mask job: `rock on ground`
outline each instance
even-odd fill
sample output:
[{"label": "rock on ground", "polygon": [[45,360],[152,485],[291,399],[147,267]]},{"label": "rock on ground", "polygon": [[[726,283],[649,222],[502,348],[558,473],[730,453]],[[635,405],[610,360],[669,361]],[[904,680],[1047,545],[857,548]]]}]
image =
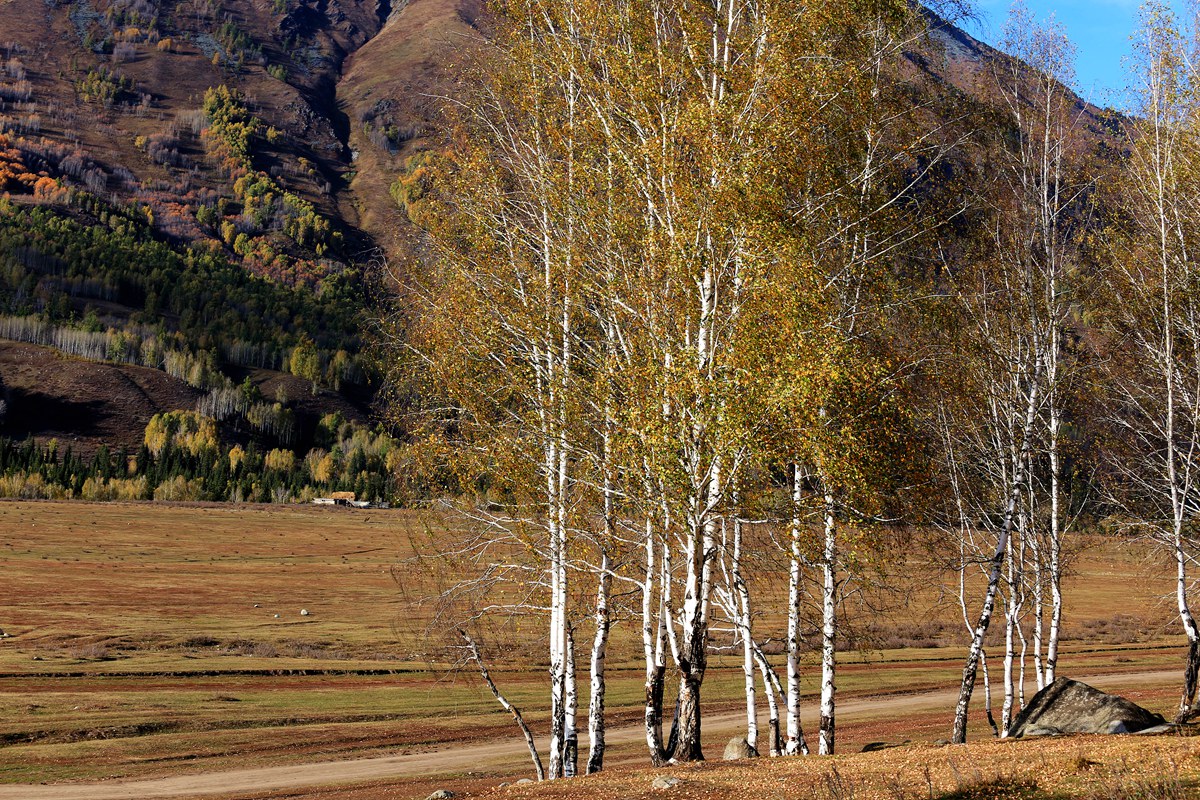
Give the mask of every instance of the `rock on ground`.
[{"label": "rock on ground", "polygon": [[669,789],[683,782],[678,778],[670,776],[661,775],[654,778],[652,782],[652,788],[661,790],[664,789]]},{"label": "rock on ground", "polygon": [[430,794],[426,800],[450,800],[455,796],[454,792],[443,789],[439,789]]},{"label": "rock on ground", "polygon": [[729,741],[724,750],[723,759],[729,761],[749,758],[753,758],[758,756],[756,749],[750,745],[746,737],[735,737]]},{"label": "rock on ground", "polygon": [[1008,736],[1015,738],[1030,736],[1075,733],[1103,734],[1132,733],[1163,724],[1165,720],[1161,715],[1151,712],[1124,698],[1103,692],[1083,683],[1064,678],[1059,678],[1034,696],[1010,725]]}]

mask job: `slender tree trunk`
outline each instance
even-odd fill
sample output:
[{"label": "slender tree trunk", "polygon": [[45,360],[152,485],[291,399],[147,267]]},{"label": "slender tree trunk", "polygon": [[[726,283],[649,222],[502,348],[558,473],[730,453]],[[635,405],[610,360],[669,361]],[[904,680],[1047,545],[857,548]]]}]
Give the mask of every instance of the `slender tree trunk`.
[{"label": "slender tree trunk", "polygon": [[1013,632],[1014,624],[1010,612],[1006,609],[1005,620],[1006,624],[1005,635],[1005,653],[1003,663],[1003,672],[1004,694],[1001,710],[1000,724],[1001,738],[1005,737],[1012,718],[1013,709],[1014,687],[1013,673],[1014,661]]},{"label": "slender tree trunk", "polygon": [[[586,767],[587,775],[602,771],[605,749],[605,699],[606,691],[605,672],[607,647],[611,626],[609,606],[612,578],[612,564],[608,549],[616,539],[615,483],[613,461],[613,432],[615,425],[610,394],[604,405],[604,428],[602,448],[603,468],[603,481],[604,525],[594,618],[595,628],[591,657],[588,725],[589,731],[589,753]],[[611,327],[605,326],[608,357],[613,358],[615,354],[614,337]]]},{"label": "slender tree trunk", "polygon": [[1180,724],[1188,721],[1197,714],[1196,705],[1198,677],[1200,675],[1200,630],[1190,610],[1187,597],[1187,582],[1186,555],[1184,549],[1182,534],[1178,531],[1181,526],[1177,524],[1174,544],[1177,572],[1176,590],[1179,615],[1188,638],[1188,649],[1183,692],[1175,721]]},{"label": "slender tree trunk", "polygon": [[1051,491],[1051,509],[1049,549],[1049,582],[1051,598],[1051,611],[1045,663],[1044,685],[1053,684],[1056,674],[1063,607],[1062,584],[1062,528],[1060,502],[1061,490],[1061,470],[1059,462],[1059,413],[1052,402],[1050,412],[1050,444],[1049,448]]},{"label": "slender tree trunk", "polygon": [[1000,579],[1000,572],[1008,542],[1008,536],[1011,525],[1011,517],[1006,514],[1006,523],[1002,529],[996,552],[993,557],[986,594],[982,609],[976,624],[963,673],[959,696],[956,706],[952,738],[953,743],[965,743],[966,737],[967,714],[976,676],[977,669],[984,638],[990,623]]},{"label": "slender tree trunk", "polygon": [[739,632],[743,647],[743,663],[744,685],[747,719],[747,741],[750,747],[757,752],[758,744],[758,733],[756,699],[756,683],[752,621],[751,597],[741,569],[742,549],[742,525],[740,517],[735,512],[732,566],[732,578],[736,595],[736,603]]},{"label": "slender tree trunk", "polygon": [[[1045,621],[1044,616],[1045,574],[1048,568],[1042,540],[1034,522],[1035,489],[1031,480],[1029,487],[1030,524],[1025,540],[1030,555],[1026,561],[1031,572],[1030,590],[1027,596],[1032,602],[1032,645],[1035,682],[1039,691],[1045,686],[1044,649]],[[1026,640],[1023,631],[1019,628],[1022,646],[1021,661],[1021,673],[1022,677],[1019,688],[1020,706],[1024,707],[1024,681]],[[1053,392],[1047,392],[1048,401],[1053,402]],[[1027,470],[1032,474],[1032,466],[1028,466]],[[1052,524],[1048,535],[1052,537]]]},{"label": "slender tree trunk", "polygon": [[645,734],[651,762],[655,766],[662,766],[666,760],[662,739],[663,700],[665,680],[664,646],[663,641],[664,612],[661,589],[658,595],[657,608],[655,602],[655,586],[662,568],[656,563],[657,539],[654,534],[653,521],[647,517],[645,539],[645,578],[642,588],[642,630],[645,671]]},{"label": "slender tree trunk", "polygon": [[[1060,435],[1063,413],[1059,406],[1059,351],[1061,337],[1057,327],[1053,332],[1053,344],[1048,350],[1050,364],[1047,373],[1049,389],[1048,396],[1048,452],[1050,488],[1050,510],[1047,572],[1051,603],[1050,620],[1045,662],[1044,684],[1049,685],[1055,681],[1063,607],[1062,584],[1062,540],[1064,533],[1064,518],[1061,506],[1062,490],[1062,472],[1060,448]],[[1057,283],[1052,281],[1051,289],[1057,295]]]},{"label": "slender tree trunk", "polygon": [[538,781],[543,781],[546,777],[542,761],[536,746],[534,738],[519,709],[510,703],[500,691],[490,676],[477,645],[473,639],[464,631],[460,630],[459,634],[466,642],[471,653],[472,658],[478,666],[485,682],[491,692],[504,709],[510,712],[524,737],[532,759]]},{"label": "slender tree trunk", "polygon": [[800,673],[801,547],[801,532],[800,503],[802,499],[803,476],[799,464],[793,464],[793,499],[794,513],[790,534],[788,611],[786,653],[787,659],[786,727],[787,733],[785,752],[788,756],[800,754],[802,735],[800,707],[801,678]]},{"label": "slender tree trunk", "polygon": [[563,750],[563,777],[573,777],[577,775],[578,759],[578,745],[577,722],[578,698],[576,661],[573,625],[568,622],[566,633],[565,666],[565,676],[564,680],[565,690]]},{"label": "slender tree trunk", "polygon": [[559,485],[558,474],[559,464],[557,444],[553,440],[546,445],[546,456],[550,557],[550,588],[551,606],[549,651],[550,657],[549,672],[551,694],[550,744],[548,774],[550,781],[563,775],[563,755],[565,740],[567,675],[566,668],[566,612],[565,561],[558,526]]},{"label": "slender tree trunk", "polygon": [[1033,427],[1036,417],[1040,387],[1041,371],[1039,362],[1035,369],[1027,395],[1025,422],[1022,433],[1018,472],[1008,498],[998,537],[996,549],[991,559],[987,588],[983,605],[974,629],[967,660],[964,666],[959,696],[956,706],[951,741],[955,743],[965,743],[969,705],[973,690],[984,639],[991,620],[1006,554],[1016,515],[1017,505],[1021,499],[1027,477],[1024,473]]},{"label": "slender tree trunk", "polygon": [[984,699],[985,715],[995,737],[999,737],[1001,733],[994,716],[991,683],[986,650],[980,651],[980,666],[984,688]]},{"label": "slender tree trunk", "polygon": [[1025,707],[1025,683],[1026,667],[1027,641],[1019,620],[1016,629],[1020,642],[1019,661],[1019,669],[1017,679],[1016,712],[1018,713]]},{"label": "slender tree trunk", "polygon": [[[1032,632],[1033,642],[1033,659],[1036,685],[1039,691],[1046,685],[1045,676],[1045,663],[1043,657],[1044,619],[1044,606],[1043,597],[1044,593],[1043,574],[1044,570],[1040,564],[1042,556],[1039,547],[1033,551],[1032,566],[1034,572],[1032,589],[1033,607],[1033,628]],[[1024,669],[1024,653],[1022,659],[1022,673]]]},{"label": "slender tree trunk", "polygon": [[837,620],[837,589],[836,568],[838,555],[837,551],[835,506],[832,494],[826,488],[824,518],[824,546],[822,563],[823,585],[822,591],[823,609],[822,640],[822,683],[818,751],[819,755],[832,755],[835,751],[836,656]]},{"label": "slender tree trunk", "polygon": [[[759,668],[768,704],[769,756],[776,757],[783,755],[783,742],[780,718],[779,699],[784,698],[785,694],[777,675],[756,643],[752,643],[755,660]],[[800,738],[801,744],[801,752],[808,755],[808,749],[801,732]]]},{"label": "slender tree trunk", "polygon": [[605,695],[606,691],[605,674],[606,652],[611,623],[609,609],[609,598],[611,583],[611,563],[607,552],[603,552],[598,583],[595,617],[595,635],[591,654],[589,720],[589,753],[586,770],[589,775],[602,770],[605,748]]},{"label": "slender tree trunk", "polygon": [[1014,643],[1015,629],[1019,625],[1018,608],[1018,591],[1014,552],[1014,548],[1010,546],[1006,558],[1006,582],[1008,586],[1008,593],[1005,604],[1005,645],[1003,665],[1004,694],[1000,724],[1002,738],[1007,735],[1007,731],[1012,719],[1015,694],[1014,671],[1014,658],[1015,654]]}]

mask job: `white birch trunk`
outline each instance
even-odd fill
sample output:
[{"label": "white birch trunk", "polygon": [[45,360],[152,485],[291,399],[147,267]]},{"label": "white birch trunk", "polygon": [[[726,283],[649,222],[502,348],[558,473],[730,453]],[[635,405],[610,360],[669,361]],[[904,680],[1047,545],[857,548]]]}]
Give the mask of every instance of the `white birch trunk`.
[{"label": "white birch trunk", "polygon": [[1055,682],[1063,608],[1062,583],[1062,528],[1060,502],[1061,490],[1061,470],[1059,460],[1059,436],[1060,414],[1055,403],[1051,401],[1049,431],[1049,451],[1051,488],[1050,492],[1051,508],[1048,570],[1051,599],[1051,614],[1046,652],[1044,684],[1048,685]]},{"label": "white birch trunk", "polygon": [[578,754],[577,716],[578,706],[577,676],[573,626],[568,622],[566,631],[564,691],[563,777],[573,777],[577,774]]},{"label": "white birch trunk", "polygon": [[[785,698],[785,693],[780,683],[777,675],[756,643],[752,643],[754,657],[759,669],[768,703],[768,717],[769,755],[774,758],[784,754],[780,715],[779,699]],[[801,732],[800,739],[800,750],[804,755],[808,755],[808,749]]]},{"label": "white birch trunk", "polygon": [[[1033,613],[1033,628],[1032,632],[1033,642],[1033,660],[1036,686],[1039,691],[1046,685],[1043,655],[1044,621],[1044,594],[1042,556],[1041,547],[1035,547],[1032,552],[1031,565],[1033,572],[1032,591]],[[1022,660],[1022,674],[1024,670],[1024,650]],[[1037,541],[1035,536],[1031,541]]]},{"label": "white birch trunk", "polygon": [[659,603],[655,603],[655,587],[662,567],[657,563],[658,542],[654,532],[653,521],[647,517],[645,524],[645,570],[642,588],[642,632],[645,673],[645,711],[644,720],[646,741],[651,761],[656,766],[661,766],[666,761],[662,741],[662,710],[665,666],[663,639],[664,614],[662,592],[658,593]]},{"label": "white birch trunk", "polygon": [[[589,739],[589,751],[586,767],[587,775],[602,771],[606,744],[605,705],[606,687],[605,672],[607,647],[611,626],[609,603],[612,579],[612,564],[608,549],[616,539],[615,481],[613,474],[613,430],[615,426],[611,401],[606,401],[604,411],[604,428],[602,450],[604,525],[594,618],[595,629],[590,662],[590,691],[588,721]],[[612,331],[606,327],[609,356],[614,352]]]},{"label": "white birch trunk", "polygon": [[480,669],[483,678],[490,691],[503,708],[511,713],[516,723],[524,736],[531,758],[534,764],[537,780],[542,782],[546,778],[543,764],[532,733],[518,708],[511,704],[499,690],[486,667],[477,644],[465,631],[460,630],[459,634],[466,642],[472,657]]},{"label": "white birch trunk", "polygon": [[1013,716],[1013,710],[1015,695],[1014,670],[1014,644],[1015,630],[1019,623],[1018,612],[1018,590],[1014,548],[1010,546],[1006,555],[1006,582],[1008,586],[1008,592],[1005,602],[1005,644],[1003,666],[1003,681],[1004,693],[1000,720],[1001,738],[1005,737]]},{"label": "white birch trunk", "polygon": [[831,755],[835,753],[836,655],[837,617],[837,549],[835,507],[832,495],[827,488],[824,500],[824,545],[822,563],[823,584],[822,589],[822,683],[820,709],[820,723],[818,749],[819,755]]},{"label": "white birch trunk", "polygon": [[1016,516],[1017,505],[1022,498],[1025,480],[1024,466],[1028,461],[1032,432],[1039,405],[1041,374],[1041,364],[1037,363],[1028,389],[1017,474],[1005,508],[995,550],[991,560],[985,597],[974,631],[963,673],[959,696],[956,706],[951,741],[955,743],[965,743],[968,710],[983,642],[991,620],[1006,555]]},{"label": "white birch trunk", "polygon": [[605,696],[606,692],[605,671],[607,645],[611,623],[609,611],[609,598],[611,583],[611,563],[607,550],[602,555],[598,582],[595,617],[595,633],[591,653],[589,719],[589,754],[586,769],[589,775],[602,770],[605,748]]},{"label": "white birch trunk", "polygon": [[802,733],[800,704],[801,675],[800,669],[801,541],[801,520],[799,514],[800,503],[802,499],[802,471],[796,463],[793,467],[793,504],[795,508],[790,533],[788,612],[786,652],[787,660],[786,737],[785,755],[797,755],[800,751]]},{"label": "white birch trunk", "polygon": [[757,753],[758,743],[758,733],[756,699],[756,682],[751,597],[741,569],[742,547],[742,525],[740,517],[735,512],[734,523],[733,551],[731,570],[736,597],[739,634],[743,647],[743,666],[744,686],[747,720],[747,742]]},{"label": "white birch trunk", "polygon": [[1187,560],[1182,531],[1182,506],[1177,512],[1174,539],[1174,550],[1176,562],[1176,596],[1179,616],[1188,640],[1188,653],[1185,668],[1184,689],[1175,721],[1181,724],[1190,721],[1196,714],[1197,683],[1200,676],[1200,630],[1190,609],[1187,594],[1188,583]]}]

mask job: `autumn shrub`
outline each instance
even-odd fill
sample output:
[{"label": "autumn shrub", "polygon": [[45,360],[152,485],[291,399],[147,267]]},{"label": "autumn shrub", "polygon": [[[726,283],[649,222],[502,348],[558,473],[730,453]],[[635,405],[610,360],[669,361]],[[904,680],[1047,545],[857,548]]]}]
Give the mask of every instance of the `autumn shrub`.
[{"label": "autumn shrub", "polygon": [[196,456],[215,450],[220,446],[215,421],[192,411],[171,411],[157,414],[152,417],[145,430],[144,441],[150,452],[156,456],[161,454],[168,444]]},{"label": "autumn shrub", "polygon": [[201,499],[202,493],[202,481],[198,479],[187,480],[181,474],[161,483],[154,491],[153,496],[154,501],[195,501]]},{"label": "autumn shrub", "polygon": [[95,501],[132,501],[149,499],[151,495],[147,478],[143,476],[132,478],[104,478],[96,476],[90,476],[84,480],[82,489],[79,495],[81,499]]}]

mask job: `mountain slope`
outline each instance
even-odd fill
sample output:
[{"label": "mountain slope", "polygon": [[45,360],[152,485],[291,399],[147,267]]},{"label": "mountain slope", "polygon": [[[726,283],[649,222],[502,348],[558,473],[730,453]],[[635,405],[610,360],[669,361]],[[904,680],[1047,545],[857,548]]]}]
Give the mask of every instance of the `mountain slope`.
[{"label": "mountain slope", "polygon": [[[320,390],[284,391],[297,409],[302,394],[312,414],[336,410],[364,420],[373,385],[367,347],[373,273],[384,260],[401,272],[421,257],[421,234],[402,210],[406,182],[421,174],[423,153],[443,146],[445,103],[468,96],[467,68],[489,25],[484,0],[187,0],[45,0],[6,3],[0,49],[0,190],[11,197],[0,201],[0,338],[52,347],[85,359],[60,361],[59,366],[85,383],[98,361],[116,362],[122,375],[141,366],[158,369],[176,383],[151,405],[97,396],[100,417],[130,417],[123,429],[94,426],[83,435],[92,445],[133,443],[149,409],[193,408],[250,376],[269,398],[279,382],[297,378]],[[913,47],[899,78],[927,101],[929,123],[964,133],[996,110],[991,71],[1008,58],[929,11],[930,35]],[[46,438],[63,432],[30,408],[32,394],[14,389],[6,435]],[[1077,101],[1091,147],[1111,140],[1115,123],[1104,112]],[[966,149],[951,166],[968,183],[985,177],[985,144]],[[69,381],[43,395],[49,404],[74,402],[80,388]],[[0,357],[0,377],[20,388],[11,360],[25,349]]]}]

